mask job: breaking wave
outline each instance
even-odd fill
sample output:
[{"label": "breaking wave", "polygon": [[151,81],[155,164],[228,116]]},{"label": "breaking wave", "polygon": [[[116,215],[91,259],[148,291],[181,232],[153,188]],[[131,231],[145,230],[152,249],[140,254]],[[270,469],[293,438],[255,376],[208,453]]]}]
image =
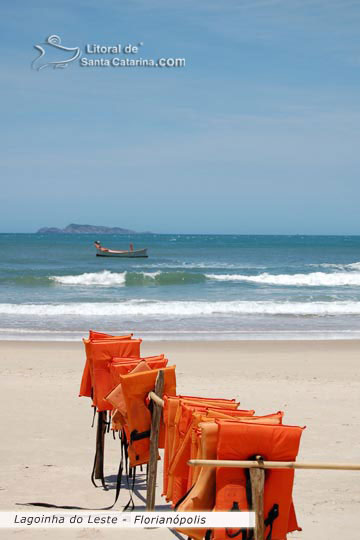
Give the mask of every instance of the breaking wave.
[{"label": "breaking wave", "polygon": [[343,301],[325,302],[297,302],[247,301],[149,301],[140,299],[121,302],[87,303],[47,304],[12,304],[6,303],[0,304],[0,314],[7,315],[40,316],[123,316],[161,317],[191,317],[217,315],[275,315],[310,316],[360,315],[360,302]]},{"label": "breaking wave", "polygon": [[207,281],[226,282],[238,282],[280,286],[323,287],[360,286],[360,262],[344,265],[338,265],[325,263],[318,265],[336,270],[332,272],[319,272],[288,274],[272,274],[265,272],[255,275],[235,273],[214,273],[190,272],[184,269],[170,271],[166,270],[113,272],[106,270],[75,275],[56,275],[48,277],[29,276],[21,276],[1,278],[0,282],[11,282],[25,286],[48,286],[57,284],[62,285],[85,287],[89,286],[110,287],[161,285],[177,285],[202,283]]},{"label": "breaking wave", "polygon": [[265,273],[259,275],[253,276],[238,274],[207,274],[206,277],[213,280],[222,281],[228,281],[249,282],[263,284],[285,286],[304,286],[317,287],[330,286],[360,286],[360,273],[342,272],[327,273],[321,272],[314,272],[307,274],[280,274],[276,275]]},{"label": "breaking wave", "polygon": [[94,273],[85,273],[78,275],[52,276],[49,279],[57,283],[65,285],[96,286],[106,286],[125,285],[126,272],[120,273],[114,273],[109,271],[103,270],[105,271]]},{"label": "breaking wave", "polygon": [[191,283],[200,283],[206,280],[205,275],[200,273],[176,272],[129,272],[115,273],[106,270],[96,273],[86,273],[79,275],[55,276],[48,278],[57,283],[64,285],[93,286],[101,286],[106,287],[132,285],[171,285]]}]

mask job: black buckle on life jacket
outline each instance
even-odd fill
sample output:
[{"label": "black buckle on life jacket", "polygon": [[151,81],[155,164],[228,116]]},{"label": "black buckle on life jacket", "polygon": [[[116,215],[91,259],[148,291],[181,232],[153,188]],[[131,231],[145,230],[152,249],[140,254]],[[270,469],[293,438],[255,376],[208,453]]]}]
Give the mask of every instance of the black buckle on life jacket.
[{"label": "black buckle on life jacket", "polygon": [[[272,534],[273,524],[275,520],[279,515],[279,506],[276,502],[270,510],[267,517],[264,521],[265,527],[270,526],[270,530],[267,536],[266,535],[266,540],[271,540]],[[233,532],[230,532],[229,528],[224,529],[228,538],[234,538],[242,534],[242,540],[252,540],[254,535],[254,531],[243,528],[237,530]],[[241,511],[237,501],[234,501],[232,507],[229,511]]]},{"label": "black buckle on life jacket", "polygon": [[145,431],[139,433],[136,429],[132,431],[130,435],[130,443],[150,437],[150,430]]},{"label": "black buckle on life jacket", "polygon": [[[272,536],[273,524],[275,520],[279,515],[279,506],[276,502],[269,512],[267,517],[264,521],[265,527],[270,526],[270,530],[265,540],[271,540]],[[250,529],[242,528],[237,530],[231,533],[227,527],[225,530],[227,537],[232,538],[242,535],[242,540],[253,540],[254,536],[254,529],[248,530]],[[249,510],[252,507],[252,494],[250,473],[250,469],[245,469],[246,483],[246,496]],[[250,460],[256,460],[259,464],[263,464],[264,458],[261,456],[255,455],[248,458]],[[230,511],[241,511],[237,501],[233,501],[233,505]]]},{"label": "black buckle on life jacket", "polygon": [[[226,535],[230,538],[234,538],[240,535],[241,534],[242,536],[242,540],[251,540],[252,536],[248,536],[248,530],[245,528],[241,528],[232,532],[231,533],[229,528],[225,528]],[[239,505],[237,501],[233,501],[233,505],[230,511],[236,511],[240,512],[241,511],[239,507]],[[252,535],[254,531],[249,531],[249,534]]]}]

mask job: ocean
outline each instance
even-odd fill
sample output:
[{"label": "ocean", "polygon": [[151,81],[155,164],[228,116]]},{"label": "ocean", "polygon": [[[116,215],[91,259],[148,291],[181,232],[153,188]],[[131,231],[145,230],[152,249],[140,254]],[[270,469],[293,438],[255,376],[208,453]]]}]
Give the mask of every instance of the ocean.
[{"label": "ocean", "polygon": [[63,340],[77,340],[86,334],[89,328],[116,333],[132,332],[146,339],[341,339],[360,337],[360,236],[171,235],[148,234],[132,236],[99,236],[103,246],[125,250],[132,241],[135,248],[148,247],[149,259],[110,259],[95,256],[94,235],[1,234],[0,291],[0,339]]}]

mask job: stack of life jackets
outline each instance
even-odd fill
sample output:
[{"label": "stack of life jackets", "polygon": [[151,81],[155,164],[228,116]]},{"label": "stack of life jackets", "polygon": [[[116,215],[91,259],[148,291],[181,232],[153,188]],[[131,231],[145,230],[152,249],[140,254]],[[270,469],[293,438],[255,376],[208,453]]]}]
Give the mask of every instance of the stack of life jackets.
[{"label": "stack of life jackets", "polygon": [[[186,462],[191,459],[248,460],[260,455],[264,460],[279,461],[295,461],[298,451],[303,428],[283,425],[283,411],[263,416],[255,416],[254,410],[239,410],[235,400],[221,400],[183,396],[164,396],[164,416],[166,431],[164,465],[163,494],[176,511],[248,511],[252,509],[250,475],[248,469],[217,467],[189,467]],[[265,527],[265,540],[285,540],[288,532],[299,530],[292,498],[294,471],[290,469],[265,470],[264,503]],[[234,538],[241,540],[251,540],[253,536],[253,529],[220,529],[208,530],[196,528],[178,530],[196,540],[208,539],[223,540]]]},{"label": "stack of life jackets", "polygon": [[[93,409],[100,413],[111,414],[113,432],[118,431],[123,445],[125,444],[125,456],[129,458],[130,468],[147,463],[149,458],[151,415],[147,398],[149,392],[153,390],[159,369],[164,371],[164,392],[170,396],[176,396],[176,387],[175,366],[167,367],[168,361],[163,354],[158,356],[142,358],[140,353],[141,339],[134,339],[132,334],[121,336],[116,336],[90,331],[88,339],[84,340],[86,359],[81,382],[79,396],[91,397]],[[161,427],[160,446],[164,439],[164,426]]]}]

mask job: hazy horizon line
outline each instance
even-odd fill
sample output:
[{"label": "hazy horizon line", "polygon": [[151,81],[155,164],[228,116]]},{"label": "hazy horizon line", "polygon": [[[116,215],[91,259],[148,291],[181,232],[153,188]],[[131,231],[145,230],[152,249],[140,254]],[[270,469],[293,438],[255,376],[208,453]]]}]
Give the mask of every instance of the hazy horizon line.
[{"label": "hazy horizon line", "polygon": [[147,232],[117,233],[96,233],[92,232],[86,233],[46,233],[18,231],[16,232],[12,231],[6,232],[0,231],[0,235],[17,234],[23,234],[47,236],[51,237],[62,236],[93,236],[97,234],[105,236],[120,236],[118,237],[127,236],[139,235],[160,236],[238,236],[270,236],[299,237],[297,236],[308,237],[316,236],[335,237],[360,237],[360,233],[260,233],[262,232],[254,233],[235,233],[237,232],[230,233],[208,232],[204,233],[190,232],[184,233],[186,232]]}]

